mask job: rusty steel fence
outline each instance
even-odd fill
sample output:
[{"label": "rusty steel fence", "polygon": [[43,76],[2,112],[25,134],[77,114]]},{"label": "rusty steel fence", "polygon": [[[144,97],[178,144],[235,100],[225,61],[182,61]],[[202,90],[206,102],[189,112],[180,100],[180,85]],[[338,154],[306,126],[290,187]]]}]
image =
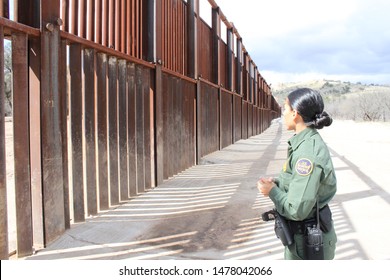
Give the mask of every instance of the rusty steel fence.
[{"label": "rusty steel fence", "polygon": [[[238,31],[227,19],[215,1],[207,0],[212,17],[210,26],[200,15],[198,0],[0,0],[0,69],[4,69],[6,56],[10,55],[12,62],[12,121],[5,120],[5,72],[0,70],[0,259],[7,259],[12,255],[19,257],[30,255],[54,241],[74,223],[79,223],[157,186],[165,180],[198,163],[203,156],[264,131],[281,112],[269,86],[246,51]],[[8,134],[12,134],[13,149],[8,147]],[[12,52],[8,55],[4,47],[8,43]],[[226,28],[226,38],[221,37],[221,28]],[[14,169],[10,175],[10,164]]]}]

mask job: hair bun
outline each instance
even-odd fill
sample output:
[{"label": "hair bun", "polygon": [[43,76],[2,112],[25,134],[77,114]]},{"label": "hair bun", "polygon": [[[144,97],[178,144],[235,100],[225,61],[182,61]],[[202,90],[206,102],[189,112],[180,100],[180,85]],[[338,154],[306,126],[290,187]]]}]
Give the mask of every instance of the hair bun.
[{"label": "hair bun", "polygon": [[323,113],[317,114],[316,113],[314,127],[317,129],[321,129],[325,126],[329,126],[332,124],[333,120],[330,116],[326,111],[321,112]]}]

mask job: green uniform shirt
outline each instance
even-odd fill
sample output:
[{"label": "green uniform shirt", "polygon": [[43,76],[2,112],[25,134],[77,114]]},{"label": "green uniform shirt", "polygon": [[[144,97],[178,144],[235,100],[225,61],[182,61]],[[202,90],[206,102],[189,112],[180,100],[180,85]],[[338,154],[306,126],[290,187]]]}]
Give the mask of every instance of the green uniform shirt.
[{"label": "green uniform shirt", "polygon": [[317,130],[312,128],[307,128],[289,139],[288,158],[279,177],[275,180],[276,186],[270,191],[269,196],[274,203],[277,211],[288,219],[300,221],[315,216],[317,196],[319,199],[319,205],[321,209],[324,206],[332,199],[336,192],[336,178],[331,158],[327,147]]}]

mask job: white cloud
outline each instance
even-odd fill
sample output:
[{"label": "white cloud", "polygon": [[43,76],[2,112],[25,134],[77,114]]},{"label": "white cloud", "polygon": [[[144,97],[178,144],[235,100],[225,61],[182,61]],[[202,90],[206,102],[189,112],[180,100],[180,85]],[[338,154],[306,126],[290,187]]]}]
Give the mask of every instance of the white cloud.
[{"label": "white cloud", "polygon": [[383,83],[390,84],[390,27],[390,18],[388,14],[390,7],[390,0],[325,0],[321,1],[303,0],[240,0],[216,0],[228,20],[233,22],[243,38],[244,45],[267,81],[277,79],[272,77],[291,79],[318,77],[333,77],[340,80],[359,81],[369,83]]}]

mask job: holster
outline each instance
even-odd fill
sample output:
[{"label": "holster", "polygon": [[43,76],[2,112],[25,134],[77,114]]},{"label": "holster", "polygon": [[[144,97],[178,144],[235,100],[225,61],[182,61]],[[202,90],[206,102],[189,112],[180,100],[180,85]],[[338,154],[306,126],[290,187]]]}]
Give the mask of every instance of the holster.
[{"label": "holster", "polygon": [[288,246],[294,243],[294,240],[293,235],[286,219],[281,215],[275,211],[275,226],[274,228],[276,236],[279,238],[284,246]]}]

